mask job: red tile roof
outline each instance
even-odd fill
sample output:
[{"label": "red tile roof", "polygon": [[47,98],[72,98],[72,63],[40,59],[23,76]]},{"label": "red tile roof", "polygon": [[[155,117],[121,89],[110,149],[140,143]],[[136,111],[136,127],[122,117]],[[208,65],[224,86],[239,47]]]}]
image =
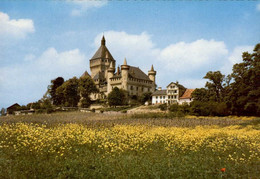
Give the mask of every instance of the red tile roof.
[{"label": "red tile roof", "polygon": [[182,99],[193,98],[191,96],[192,92],[196,89],[186,89],[186,90],[182,96],[179,98]]}]

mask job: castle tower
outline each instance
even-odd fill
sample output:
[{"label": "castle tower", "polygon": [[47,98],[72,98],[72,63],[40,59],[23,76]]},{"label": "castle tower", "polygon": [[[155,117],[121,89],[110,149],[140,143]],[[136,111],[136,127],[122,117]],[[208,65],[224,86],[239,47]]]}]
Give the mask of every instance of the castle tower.
[{"label": "castle tower", "polygon": [[156,77],[156,70],[155,72],[154,68],[152,64],[151,69],[152,70],[148,71],[148,76],[151,81],[153,81],[154,87],[152,90],[153,91],[155,91],[156,85],[155,81]]},{"label": "castle tower", "polygon": [[130,66],[127,65],[127,62],[125,57],[123,65],[121,65],[122,82],[122,89],[127,90],[128,90],[128,78],[129,70]]},{"label": "castle tower", "polygon": [[116,62],[110,53],[106,46],[106,41],[104,35],[101,40],[101,45],[94,55],[90,60],[90,64],[91,76],[93,79],[96,75],[96,78],[105,79],[107,78],[107,71],[111,63],[112,63],[114,69],[115,68],[115,64]]},{"label": "castle tower", "polygon": [[110,77],[111,79],[114,75],[115,69],[113,66],[112,61],[110,65],[110,66],[107,71],[107,94],[109,94],[112,90],[111,81]]}]

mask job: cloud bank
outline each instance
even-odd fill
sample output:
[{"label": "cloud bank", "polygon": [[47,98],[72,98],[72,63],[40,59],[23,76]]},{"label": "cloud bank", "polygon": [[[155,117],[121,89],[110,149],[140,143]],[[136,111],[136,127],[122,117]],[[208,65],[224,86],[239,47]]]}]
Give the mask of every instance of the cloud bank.
[{"label": "cloud bank", "polygon": [[30,19],[20,19],[14,20],[16,19],[10,19],[10,18],[7,13],[0,12],[0,37],[6,37],[21,38],[25,38],[28,33],[33,33],[35,30],[33,21]]},{"label": "cloud bank", "polygon": [[[152,40],[152,36],[146,32],[142,32],[141,34],[129,34],[123,31],[120,32],[116,31],[108,31],[104,32],[108,48],[116,60],[118,65],[122,64],[125,56],[130,65],[138,66],[145,72],[147,72],[153,64],[158,73],[157,74],[157,85],[165,87],[169,82],[177,80],[189,88],[203,87],[206,81],[201,78],[210,70],[221,70],[225,65],[228,69],[232,69],[233,62],[228,64],[226,62],[231,54],[223,41],[217,41],[213,39],[208,40],[206,39],[200,39],[190,42],[183,42],[173,43],[163,48],[158,48]],[[96,36],[94,44],[96,50],[100,45],[100,40],[103,34],[100,33]],[[238,55],[240,50],[235,50]]]}]

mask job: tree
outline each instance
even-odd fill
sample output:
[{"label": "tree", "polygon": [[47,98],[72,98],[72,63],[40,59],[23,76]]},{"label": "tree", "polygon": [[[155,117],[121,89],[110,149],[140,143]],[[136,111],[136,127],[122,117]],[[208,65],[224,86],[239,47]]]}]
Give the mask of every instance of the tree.
[{"label": "tree", "polygon": [[192,93],[192,97],[194,101],[198,101],[205,102],[209,101],[210,97],[207,89],[203,88],[199,88],[195,89]]},{"label": "tree", "polygon": [[95,93],[98,92],[98,89],[97,89],[95,84],[93,80],[90,77],[86,76],[85,77],[81,77],[79,80],[78,91],[80,95],[80,99],[79,106],[82,107],[89,107],[89,106],[91,103],[90,97],[91,93]]},{"label": "tree", "polygon": [[56,89],[56,94],[61,100],[61,104],[65,105],[66,106],[72,107],[76,107],[79,101],[80,97],[78,92],[78,88],[79,80],[75,77],[73,77],[65,82],[60,86]]},{"label": "tree", "polygon": [[116,87],[108,94],[108,104],[111,106],[115,106],[116,108],[116,106],[125,104],[126,98],[126,96],[125,91]]},{"label": "tree", "polygon": [[244,62],[236,64],[233,67],[233,73],[231,74],[233,81],[233,83],[231,83],[231,90],[229,94],[229,100],[232,101],[231,105],[231,109],[233,113],[233,114],[240,115],[260,115],[260,60],[260,43],[256,45],[252,54],[247,53],[249,52],[244,52],[242,56]]},{"label": "tree", "polygon": [[6,112],[5,108],[2,108],[1,111],[1,116],[3,116],[7,113]]},{"label": "tree", "polygon": [[225,75],[222,75],[220,71],[214,71],[216,72],[209,71],[204,77],[204,79],[208,79],[210,81],[206,82],[206,84],[205,86],[208,91],[210,99],[210,100],[219,102],[222,101],[223,101],[225,95],[224,92],[224,86],[228,86],[225,84],[224,84],[226,80],[225,79]]},{"label": "tree", "polygon": [[151,97],[152,93],[150,92],[146,92],[144,93],[139,97],[139,101],[143,104],[147,101],[151,101]]},{"label": "tree", "polygon": [[60,105],[62,103],[62,99],[61,96],[57,95],[56,90],[59,87],[64,83],[64,79],[61,77],[59,77],[53,80],[51,80],[51,84],[52,83],[49,87],[48,85],[48,91],[51,97],[51,99],[53,103],[53,105]]}]

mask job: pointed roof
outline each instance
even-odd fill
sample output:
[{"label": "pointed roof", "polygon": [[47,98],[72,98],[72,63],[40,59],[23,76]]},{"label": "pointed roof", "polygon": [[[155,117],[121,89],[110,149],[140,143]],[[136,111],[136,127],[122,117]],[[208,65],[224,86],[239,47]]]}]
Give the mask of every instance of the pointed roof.
[{"label": "pointed roof", "polygon": [[127,65],[126,57],[125,59],[124,57],[124,61],[123,65]]},{"label": "pointed roof", "polygon": [[150,71],[154,71],[154,68],[152,64],[151,69]]},{"label": "pointed roof", "polygon": [[105,39],[103,35],[101,42],[101,45],[94,55],[90,60],[102,58],[109,58],[113,60],[114,61],[115,61],[113,57],[107,48],[105,44]]},{"label": "pointed roof", "polygon": [[86,71],[80,76],[83,77],[90,77],[89,73]]}]

